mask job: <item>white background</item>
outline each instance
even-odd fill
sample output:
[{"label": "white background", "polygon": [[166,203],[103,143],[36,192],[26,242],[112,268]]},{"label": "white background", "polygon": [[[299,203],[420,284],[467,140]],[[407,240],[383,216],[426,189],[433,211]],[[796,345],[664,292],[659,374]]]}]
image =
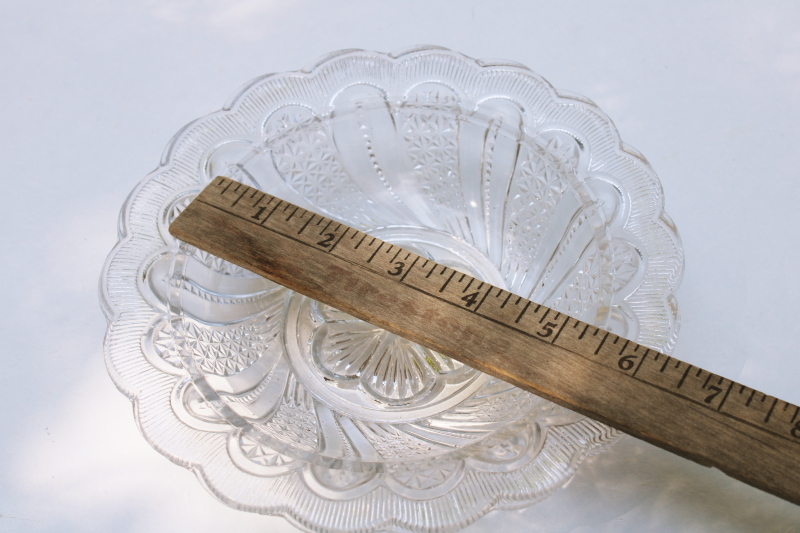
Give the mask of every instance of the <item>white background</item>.
[{"label": "white background", "polygon": [[[189,472],[161,457],[137,431],[129,401],[115,389],[105,370],[101,346],[106,324],[97,302],[97,280],[103,261],[115,242],[117,213],[130,189],[158,164],[162,148],[184,123],[220,108],[241,84],[263,73],[296,70],[327,52],[350,47],[387,51],[419,43],[440,44],[474,57],[512,59],[527,65],[558,87],[589,96],[614,119],[623,139],[646,155],[664,183],[668,210],[681,232],[686,254],[686,275],[678,295],[684,325],[675,356],[791,402],[800,404],[800,238],[800,2],[512,2],[508,1],[324,2],[253,1],[21,2],[7,0],[0,5],[0,296],[0,532],[294,532],[284,519],[234,511],[213,499]],[[610,451],[587,463],[567,488],[525,511],[493,513],[466,529],[470,533],[499,531],[560,532],[800,532],[800,508],[628,437]]]}]

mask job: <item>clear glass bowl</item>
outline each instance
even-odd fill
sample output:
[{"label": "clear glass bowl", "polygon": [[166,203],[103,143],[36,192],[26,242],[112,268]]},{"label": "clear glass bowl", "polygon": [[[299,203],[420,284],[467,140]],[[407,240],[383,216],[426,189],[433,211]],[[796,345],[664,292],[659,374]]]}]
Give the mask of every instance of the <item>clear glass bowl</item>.
[{"label": "clear glass bowl", "polygon": [[110,255],[101,279],[101,299],[110,323],[105,349],[109,370],[118,387],[136,403],[138,423],[151,444],[171,459],[195,470],[215,497],[238,509],[283,515],[310,531],[455,531],[493,509],[525,506],[546,496],[567,482],[583,459],[615,441],[617,432],[174,240],[166,228],[207,181],[219,174],[229,176],[504,288],[667,353],[674,347],[679,323],[674,295],[683,270],[682,248],[674,227],[664,211],[660,183],[642,156],[621,143],[611,121],[588,100],[557,91],[526,68],[512,63],[476,61],[440,48],[420,47],[387,55],[360,51],[335,52],[300,72],[266,76],[247,84],[221,111],[187,125],[170,143],[159,167],[134,190],[120,213],[120,241]]}]

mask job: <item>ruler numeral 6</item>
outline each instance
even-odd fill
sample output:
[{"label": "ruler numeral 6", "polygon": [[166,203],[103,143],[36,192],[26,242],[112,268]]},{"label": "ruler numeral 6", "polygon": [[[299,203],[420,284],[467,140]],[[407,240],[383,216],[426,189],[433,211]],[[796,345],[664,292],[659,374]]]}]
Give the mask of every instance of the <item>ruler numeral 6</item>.
[{"label": "ruler numeral 6", "polygon": [[632,369],[635,364],[635,360],[639,355],[627,355],[619,359],[618,364],[619,368],[625,371]]}]

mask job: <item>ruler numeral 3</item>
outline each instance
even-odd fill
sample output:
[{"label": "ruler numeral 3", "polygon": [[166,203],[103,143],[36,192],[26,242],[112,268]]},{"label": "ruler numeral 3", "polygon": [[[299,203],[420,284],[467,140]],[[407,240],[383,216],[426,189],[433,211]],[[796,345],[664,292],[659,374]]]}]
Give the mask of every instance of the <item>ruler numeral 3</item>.
[{"label": "ruler numeral 3", "polygon": [[391,275],[394,276],[398,276],[402,274],[405,267],[405,263],[401,261],[398,261],[393,264],[394,269],[386,271]]}]

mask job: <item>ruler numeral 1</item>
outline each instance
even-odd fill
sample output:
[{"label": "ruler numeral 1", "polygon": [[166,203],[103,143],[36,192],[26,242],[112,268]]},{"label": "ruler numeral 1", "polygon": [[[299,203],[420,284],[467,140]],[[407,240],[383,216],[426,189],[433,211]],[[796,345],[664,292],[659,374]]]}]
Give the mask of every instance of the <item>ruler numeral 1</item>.
[{"label": "ruler numeral 1", "polygon": [[253,219],[258,220],[263,213],[266,209],[265,205],[261,207],[259,207],[258,211],[253,215],[250,217]]}]

